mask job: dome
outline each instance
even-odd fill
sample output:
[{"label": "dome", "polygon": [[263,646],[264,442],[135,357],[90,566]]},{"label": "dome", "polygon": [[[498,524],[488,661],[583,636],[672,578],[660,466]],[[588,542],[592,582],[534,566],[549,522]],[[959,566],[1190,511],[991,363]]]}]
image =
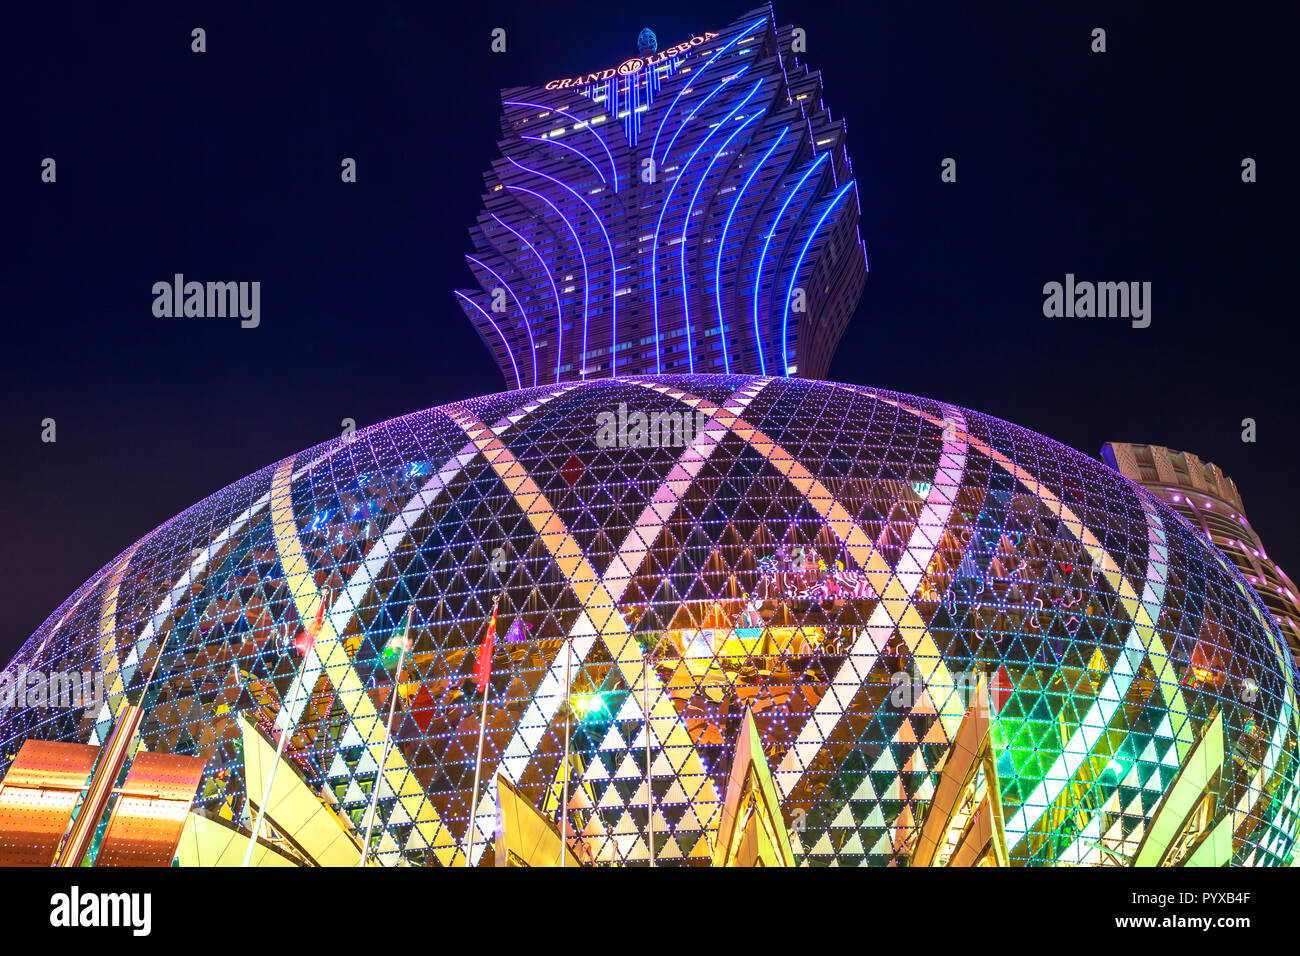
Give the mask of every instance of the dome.
[{"label": "dome", "polygon": [[[284,751],[308,789],[359,831],[383,760],[374,852],[382,864],[463,865],[475,816],[474,864],[491,861],[498,773],[521,798],[555,819],[566,715],[571,728],[569,774],[575,855],[586,863],[645,863],[651,801],[657,864],[709,864],[743,728],[752,725],[796,863],[812,865],[908,865],[980,689],[991,706],[981,740],[988,760],[958,783],[986,787],[1013,865],[1130,864],[1193,752],[1220,754],[1195,796],[1201,837],[1212,830],[1235,864],[1288,863],[1296,827],[1295,666],[1255,593],[1224,558],[1169,508],[1102,464],[1024,428],[939,401],[832,382],[698,374],[570,383],[489,395],[396,418],[286,458],[218,492],[146,535],[86,583],[32,635],[8,669],[106,670],[106,700],[97,710],[16,709],[4,713],[2,758],[23,738],[101,743],[125,692],[133,703],[157,658],[138,733],[148,749],[205,758],[195,809],[248,827],[240,714],[266,728],[293,726]],[[480,800],[470,814],[481,709],[473,668],[496,605]],[[398,690],[391,748],[380,758],[393,688]],[[404,632],[410,641],[399,681],[392,648]],[[646,697],[653,785],[646,793]]]}]

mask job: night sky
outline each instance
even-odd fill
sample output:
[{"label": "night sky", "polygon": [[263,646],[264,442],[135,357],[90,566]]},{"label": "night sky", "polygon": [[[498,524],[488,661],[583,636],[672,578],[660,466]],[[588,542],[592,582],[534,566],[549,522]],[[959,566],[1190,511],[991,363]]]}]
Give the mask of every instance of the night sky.
[{"label": "night sky", "polygon": [[[504,387],[497,369],[451,295],[471,282],[463,257],[498,130],[498,88],[611,67],[635,52],[636,32],[649,25],[665,47],[731,21],[750,7],[702,0],[633,5],[562,3],[325,3],[106,6],[30,4],[6,12],[7,115],[2,163],[6,334],[0,369],[3,526],[0,553],[0,660],[5,660],[74,589],[134,541],[191,504],[268,463],[339,434],[344,417],[361,425]],[[1274,9],[1240,4],[1211,15],[1180,4],[1023,4],[991,11],[972,4],[778,2],[775,16],[807,30],[807,63],[823,72],[830,111],[846,118],[871,275],[831,371],[831,378],[932,396],[1006,418],[1095,455],[1106,439],[1167,444],[1215,462],[1238,482],[1252,523],[1284,570],[1300,573],[1289,487],[1300,458],[1291,430],[1298,392],[1294,372],[1294,155],[1282,147],[1293,123],[1290,32]],[[241,330],[238,320],[154,318],[152,284],[180,272],[199,281],[261,281],[261,327]],[[1125,319],[1044,318],[1042,286],[1070,272],[1083,280],[1153,282],[1152,326],[1134,330]],[[340,160],[357,159],[358,183],[340,183]],[[1108,53],[1090,53],[1092,28],[1106,28]],[[489,51],[492,28],[506,28],[508,53]],[[957,159],[957,183],[940,183],[942,158]],[[1259,182],[1242,184],[1241,160],[1257,159]],[[1258,443],[1241,442],[1242,418],[1258,420]],[[42,158],[57,160],[57,184],[40,182]],[[57,444],[41,442],[41,419],[57,420]],[[190,52],[193,27],[207,30],[207,53]]]}]

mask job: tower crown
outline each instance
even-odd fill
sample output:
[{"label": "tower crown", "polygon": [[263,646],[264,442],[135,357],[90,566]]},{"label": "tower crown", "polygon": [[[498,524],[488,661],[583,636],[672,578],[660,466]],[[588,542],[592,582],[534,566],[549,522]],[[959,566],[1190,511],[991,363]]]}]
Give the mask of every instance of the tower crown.
[{"label": "tower crown", "polygon": [[485,174],[484,206],[470,232],[475,251],[465,258],[479,287],[456,291],[459,303],[495,357],[509,387],[638,374],[705,372],[822,377],[863,289],[867,269],[864,245],[858,235],[859,199],[844,141],[845,129],[822,104],[821,77],[796,61],[794,28],[775,26],[770,8],[758,8],[716,32],[705,32],[659,50],[638,37],[639,54],[614,66],[502,91],[501,155]]}]

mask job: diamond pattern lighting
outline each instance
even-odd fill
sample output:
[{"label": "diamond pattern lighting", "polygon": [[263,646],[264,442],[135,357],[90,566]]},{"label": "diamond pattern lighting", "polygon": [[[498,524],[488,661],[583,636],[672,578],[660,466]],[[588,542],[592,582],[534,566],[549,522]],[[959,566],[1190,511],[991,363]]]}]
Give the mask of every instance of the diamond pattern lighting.
[{"label": "diamond pattern lighting", "polygon": [[[23,707],[2,712],[0,758],[29,738],[99,745],[162,651],[138,731],[147,750],[203,758],[196,810],[251,830],[241,716],[279,744],[296,777],[359,838],[378,788],[371,858],[380,865],[466,865],[490,865],[495,855],[498,780],[555,822],[564,791],[574,858],[592,864],[647,864],[652,820],[657,865],[711,865],[738,746],[767,774],[796,865],[898,865],[968,856],[954,828],[995,818],[1011,865],[1130,865],[1141,855],[1176,862],[1204,851],[1243,866],[1289,863],[1297,827],[1296,672],[1274,622],[1238,571],[1167,506],[1100,463],[1023,428],[938,401],[835,383],[722,375],[612,378],[501,393],[408,415],[297,454],[224,489],[145,536],[86,583],[27,641],[9,670],[105,670],[106,700],[97,712]],[[473,669],[496,598],[500,614],[485,712]],[[484,711],[483,788],[474,804],[475,752]],[[390,649],[405,631],[410,642],[400,674]],[[945,810],[919,838],[939,789]],[[385,726],[393,693],[398,695],[390,742]],[[973,693],[991,708],[975,722]]]}]

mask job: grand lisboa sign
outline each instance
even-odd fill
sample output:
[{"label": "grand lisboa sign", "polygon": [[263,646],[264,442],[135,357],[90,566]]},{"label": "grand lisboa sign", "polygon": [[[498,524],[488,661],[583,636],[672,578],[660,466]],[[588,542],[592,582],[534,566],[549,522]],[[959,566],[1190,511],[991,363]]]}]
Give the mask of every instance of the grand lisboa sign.
[{"label": "grand lisboa sign", "polygon": [[654,66],[679,56],[697,46],[715,39],[719,34],[712,32],[707,32],[669,48],[642,56],[635,56],[624,61],[616,67],[587,74],[551,80],[545,84],[545,89],[550,90],[564,89],[606,81],[616,76],[628,76],[640,73],[644,69]]}]

